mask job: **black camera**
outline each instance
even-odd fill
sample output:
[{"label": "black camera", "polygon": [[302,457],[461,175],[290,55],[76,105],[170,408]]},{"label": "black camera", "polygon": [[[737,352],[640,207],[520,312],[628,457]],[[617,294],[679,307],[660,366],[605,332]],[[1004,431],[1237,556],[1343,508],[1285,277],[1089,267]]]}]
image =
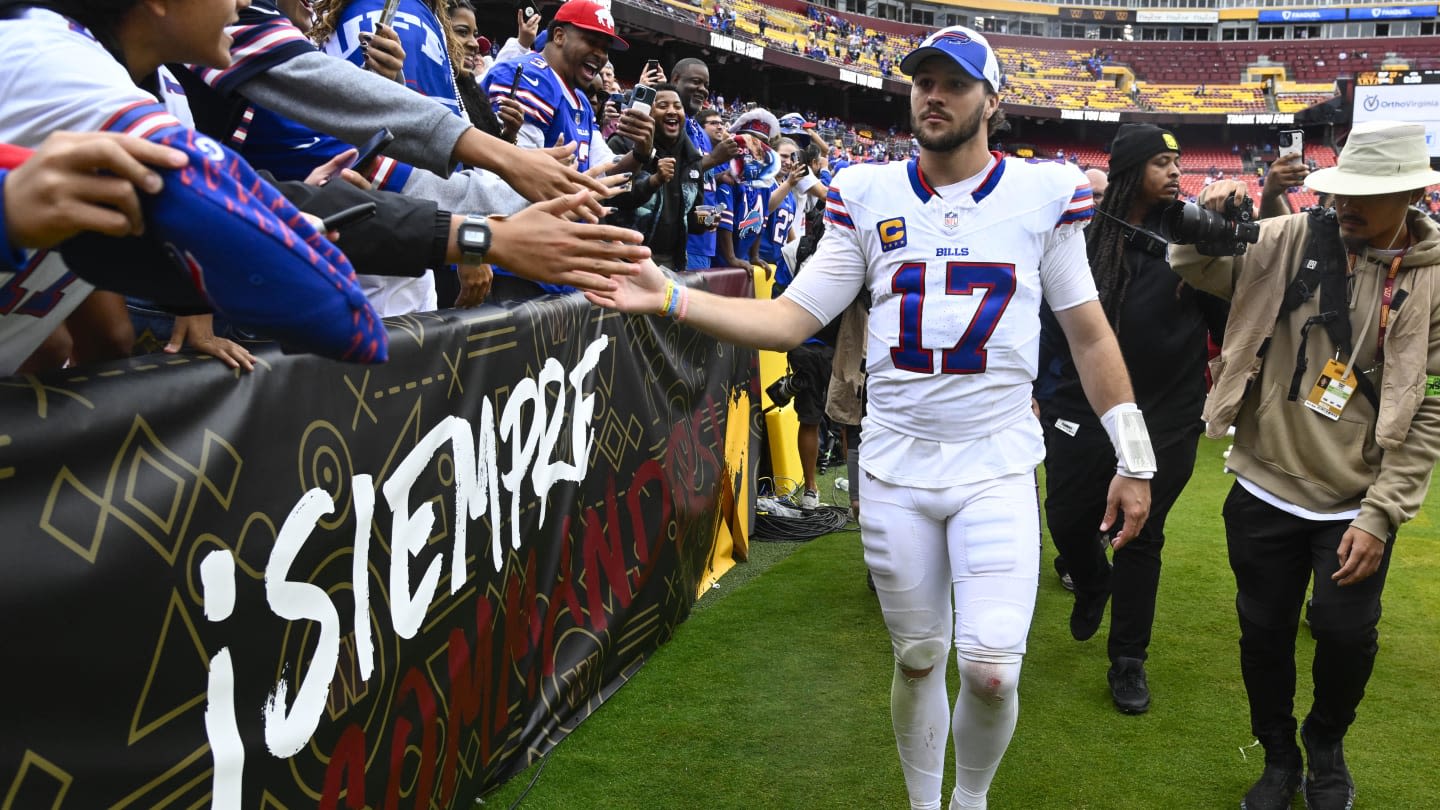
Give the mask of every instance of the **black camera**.
[{"label": "black camera", "polygon": [[806,385],[805,381],[796,377],[792,372],[781,377],[767,387],[766,392],[771,400],[774,408],[782,408],[789,404],[797,393],[805,389]]},{"label": "black camera", "polygon": [[1177,201],[1168,206],[1161,215],[1160,233],[1168,242],[1176,244],[1193,244],[1200,254],[1210,256],[1236,256],[1244,254],[1249,244],[1257,243],[1259,236],[1259,225],[1254,221],[1252,204],[1247,197],[1237,198],[1233,192],[1226,199],[1223,213],[1217,213],[1196,204]]}]

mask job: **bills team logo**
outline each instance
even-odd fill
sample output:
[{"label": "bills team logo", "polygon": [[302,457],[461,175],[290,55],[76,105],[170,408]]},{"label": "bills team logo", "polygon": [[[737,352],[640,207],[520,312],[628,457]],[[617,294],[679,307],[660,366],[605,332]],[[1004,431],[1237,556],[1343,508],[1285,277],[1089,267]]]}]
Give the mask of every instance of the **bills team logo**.
[{"label": "bills team logo", "polygon": [[941,42],[952,42],[962,45],[971,43],[972,39],[966,34],[956,31],[945,31],[937,34],[932,41],[932,44],[937,44]]},{"label": "bills team logo", "polygon": [[907,238],[904,217],[899,217],[885,220],[878,223],[876,227],[881,241],[881,249],[886,252],[903,247],[907,244]]}]

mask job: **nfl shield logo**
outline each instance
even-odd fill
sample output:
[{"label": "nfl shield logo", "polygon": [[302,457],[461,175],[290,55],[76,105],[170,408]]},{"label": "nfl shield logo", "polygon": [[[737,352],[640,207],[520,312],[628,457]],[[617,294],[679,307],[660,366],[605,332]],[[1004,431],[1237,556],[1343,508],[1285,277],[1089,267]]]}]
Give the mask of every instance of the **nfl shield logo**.
[{"label": "nfl shield logo", "polygon": [[958,213],[951,211],[953,212],[945,212],[943,219],[943,227],[947,230],[955,230],[958,226]]}]

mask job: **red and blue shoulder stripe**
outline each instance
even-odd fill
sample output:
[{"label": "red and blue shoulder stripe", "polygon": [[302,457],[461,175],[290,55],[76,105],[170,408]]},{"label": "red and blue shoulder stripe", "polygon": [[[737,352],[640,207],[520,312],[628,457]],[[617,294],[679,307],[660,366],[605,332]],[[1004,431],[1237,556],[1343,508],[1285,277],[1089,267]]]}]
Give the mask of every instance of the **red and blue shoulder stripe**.
[{"label": "red and blue shoulder stripe", "polygon": [[827,224],[832,223],[849,229],[856,230],[853,221],[849,214],[839,190],[832,186],[828,192],[824,220]]},{"label": "red and blue shoulder stripe", "polygon": [[1066,209],[1062,214],[1057,222],[1056,227],[1075,222],[1090,220],[1094,216],[1093,193],[1090,184],[1086,183],[1076,187]]}]

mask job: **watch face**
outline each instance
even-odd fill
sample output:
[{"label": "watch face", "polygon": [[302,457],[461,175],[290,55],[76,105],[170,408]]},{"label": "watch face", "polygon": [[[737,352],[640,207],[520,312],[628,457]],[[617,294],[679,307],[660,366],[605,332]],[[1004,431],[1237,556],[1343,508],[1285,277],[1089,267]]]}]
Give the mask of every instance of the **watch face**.
[{"label": "watch face", "polygon": [[458,238],[459,245],[464,254],[482,256],[489,250],[491,239],[491,233],[488,223],[482,219],[471,219],[463,223],[459,229]]}]

